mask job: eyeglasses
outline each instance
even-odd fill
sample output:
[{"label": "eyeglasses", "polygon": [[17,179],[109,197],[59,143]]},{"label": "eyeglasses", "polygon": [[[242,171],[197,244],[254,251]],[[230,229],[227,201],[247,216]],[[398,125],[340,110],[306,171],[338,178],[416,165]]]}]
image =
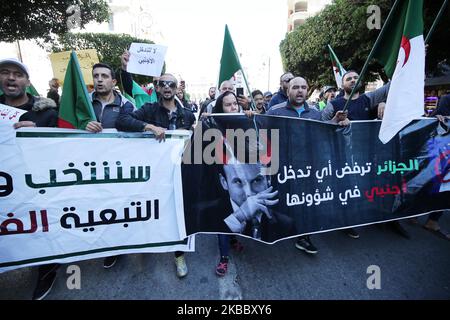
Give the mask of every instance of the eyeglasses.
[{"label": "eyeglasses", "polygon": [[171,89],[175,89],[177,86],[176,82],[172,81],[159,80],[157,84],[160,87],[170,87]]},{"label": "eyeglasses", "polygon": [[294,78],[289,78],[287,79],[282,80],[283,82],[288,83]]}]

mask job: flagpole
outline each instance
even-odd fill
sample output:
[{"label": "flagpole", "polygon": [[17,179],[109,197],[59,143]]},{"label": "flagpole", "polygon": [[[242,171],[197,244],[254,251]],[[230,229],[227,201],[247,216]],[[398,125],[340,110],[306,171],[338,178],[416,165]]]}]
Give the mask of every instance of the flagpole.
[{"label": "flagpole", "polygon": [[[249,88],[248,82],[246,77],[245,74],[244,70],[241,64],[240,59],[238,59],[238,64],[240,68],[240,70],[243,76],[246,87],[251,99],[251,109],[254,110],[256,109],[255,103],[253,97]],[[234,47],[234,44],[233,45]]]},{"label": "flagpole", "polygon": [[442,15],[448,2],[448,0],[445,0],[442,5],[438,13],[438,14],[433,23],[424,41],[425,43],[426,45],[430,39],[432,34]]},{"label": "flagpole", "polygon": [[[241,71],[243,75],[245,84],[251,99],[251,106],[252,110],[255,110],[256,109],[255,104],[253,97],[249,88],[248,82],[247,80],[243,69],[241,65]],[[240,60],[239,63],[240,65]]]},{"label": "flagpole", "polygon": [[344,107],[342,111],[346,111],[348,105],[352,98],[354,94],[356,89],[360,83],[368,67],[370,60],[371,60],[376,48],[377,48],[385,32],[386,28],[386,27],[392,18],[393,17],[393,13],[398,5],[401,1],[400,0],[396,0],[392,7],[384,24],[381,30],[379,35],[376,40],[374,45],[365,63],[356,83],[354,87],[351,92],[349,99],[346,102]]}]

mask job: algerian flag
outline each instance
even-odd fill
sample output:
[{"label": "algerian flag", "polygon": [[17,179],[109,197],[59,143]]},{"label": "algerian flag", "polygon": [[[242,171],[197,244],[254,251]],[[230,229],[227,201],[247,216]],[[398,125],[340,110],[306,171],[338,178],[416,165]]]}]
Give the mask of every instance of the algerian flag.
[{"label": "algerian flag", "polygon": [[342,66],[339,60],[330,45],[328,45],[328,47],[332,64],[333,74],[334,74],[337,87],[341,89],[342,87],[342,78],[346,71]]},{"label": "algerian flag", "polygon": [[[225,30],[223,46],[222,52],[222,56],[220,62],[219,80],[217,88],[219,88],[221,83],[226,80],[231,80],[234,76],[236,72],[241,71],[242,73],[247,90],[249,93],[251,92],[249,88],[247,79],[240,63],[239,58],[232,39],[227,25],[225,25]],[[252,97],[252,106],[254,109],[254,102]],[[217,89],[216,96],[217,96],[218,91]]]},{"label": "algerian flag", "polygon": [[148,103],[153,103],[157,101],[156,96],[152,91],[152,95],[147,94],[135,81],[133,81],[132,92],[133,97],[131,97],[126,93],[124,91],[123,95],[135,105],[138,109],[142,107],[145,103],[150,102]]},{"label": "algerian flag", "polygon": [[87,125],[90,121],[95,121],[96,119],[91,100],[87,91],[76,53],[72,51],[70,56],[70,60],[65,75],[60,104],[58,123],[58,127],[65,128],[85,129]]},{"label": "algerian flag", "polygon": [[423,34],[423,0],[396,0],[400,2],[393,13],[393,17],[386,29],[385,35],[377,49],[374,57],[384,65],[384,69],[386,73],[391,79],[390,89],[387,99],[382,123],[379,134],[379,139],[384,143],[389,142],[400,130],[414,119],[419,118],[424,112],[425,48]]},{"label": "algerian flag", "polygon": [[220,62],[220,66],[219,79],[218,88],[222,82],[226,80],[230,80],[234,75],[237,71],[242,70],[238,55],[237,53],[227,25],[225,27],[225,32],[222,52],[222,56]]}]

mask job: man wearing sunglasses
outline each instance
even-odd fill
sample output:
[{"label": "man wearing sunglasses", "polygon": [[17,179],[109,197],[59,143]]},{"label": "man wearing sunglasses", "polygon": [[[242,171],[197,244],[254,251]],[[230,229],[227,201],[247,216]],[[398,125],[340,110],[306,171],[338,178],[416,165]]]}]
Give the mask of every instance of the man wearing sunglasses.
[{"label": "man wearing sunglasses", "polygon": [[[165,141],[165,134],[166,130],[184,129],[188,130],[192,129],[195,122],[195,116],[191,111],[183,107],[179,100],[175,98],[178,86],[177,79],[171,74],[166,73],[159,78],[156,84],[156,89],[158,93],[158,101],[154,103],[146,103],[139,109],[131,113],[119,115],[116,124],[117,130],[135,132],[150,131],[154,133],[159,142]],[[177,276],[181,278],[186,276],[188,272],[187,266],[184,257],[184,252],[175,251],[175,261]],[[125,51],[121,58],[122,62],[122,81],[126,77],[129,84],[132,80],[131,75],[126,70],[129,57],[129,52]]]},{"label": "man wearing sunglasses", "polygon": [[[195,117],[191,111],[183,107],[175,98],[178,86],[177,79],[171,74],[163,74],[159,79],[157,83],[157,90],[159,93],[159,98],[157,102],[153,103],[146,103],[139,109],[132,113],[119,115],[116,124],[118,130],[135,132],[150,131],[154,133],[157,140],[161,142],[165,140],[165,130],[183,129],[190,130],[195,122]],[[129,54],[127,50],[121,57],[122,63],[122,77],[125,75],[131,78],[131,75],[125,71],[129,58]]]},{"label": "man wearing sunglasses", "polygon": [[195,117],[192,112],[183,107],[175,98],[177,87],[177,80],[172,74],[163,74],[157,84],[159,88],[160,97],[158,101],[154,103],[146,103],[139,109],[132,113],[124,114],[120,114],[116,123],[118,130],[135,132],[148,131],[152,131],[155,135],[157,140],[161,142],[165,140],[165,130],[185,129],[190,130],[195,122]]},{"label": "man wearing sunglasses", "polygon": [[273,106],[287,101],[288,99],[287,92],[289,85],[290,80],[294,79],[294,75],[290,72],[285,72],[280,78],[280,88],[278,92],[273,96],[268,105],[268,109],[269,109]]}]

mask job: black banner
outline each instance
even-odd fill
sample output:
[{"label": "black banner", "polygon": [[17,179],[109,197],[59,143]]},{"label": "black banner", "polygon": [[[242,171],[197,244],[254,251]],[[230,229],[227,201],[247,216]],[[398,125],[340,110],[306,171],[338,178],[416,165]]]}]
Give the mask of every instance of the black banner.
[{"label": "black banner", "polygon": [[[377,139],[381,121],[358,121],[345,128],[330,124],[309,120],[282,117],[258,116],[254,119],[236,115],[220,115],[209,119],[196,129],[191,145],[186,150],[185,159],[191,158],[182,165],[185,218],[188,235],[200,232],[235,233],[246,235],[270,243],[280,239],[296,235],[327,231],[347,227],[370,224],[422,214],[437,210],[450,208],[450,134],[434,119],[417,120],[404,129],[385,146]],[[232,136],[237,128],[247,133],[242,142]],[[194,162],[193,153],[202,151],[202,163]],[[223,165],[205,161],[205,155],[210,154]],[[205,133],[213,128],[223,136],[209,134],[205,140]],[[245,159],[236,155],[240,149],[245,148]],[[252,154],[256,154],[256,161],[251,161]]]}]

